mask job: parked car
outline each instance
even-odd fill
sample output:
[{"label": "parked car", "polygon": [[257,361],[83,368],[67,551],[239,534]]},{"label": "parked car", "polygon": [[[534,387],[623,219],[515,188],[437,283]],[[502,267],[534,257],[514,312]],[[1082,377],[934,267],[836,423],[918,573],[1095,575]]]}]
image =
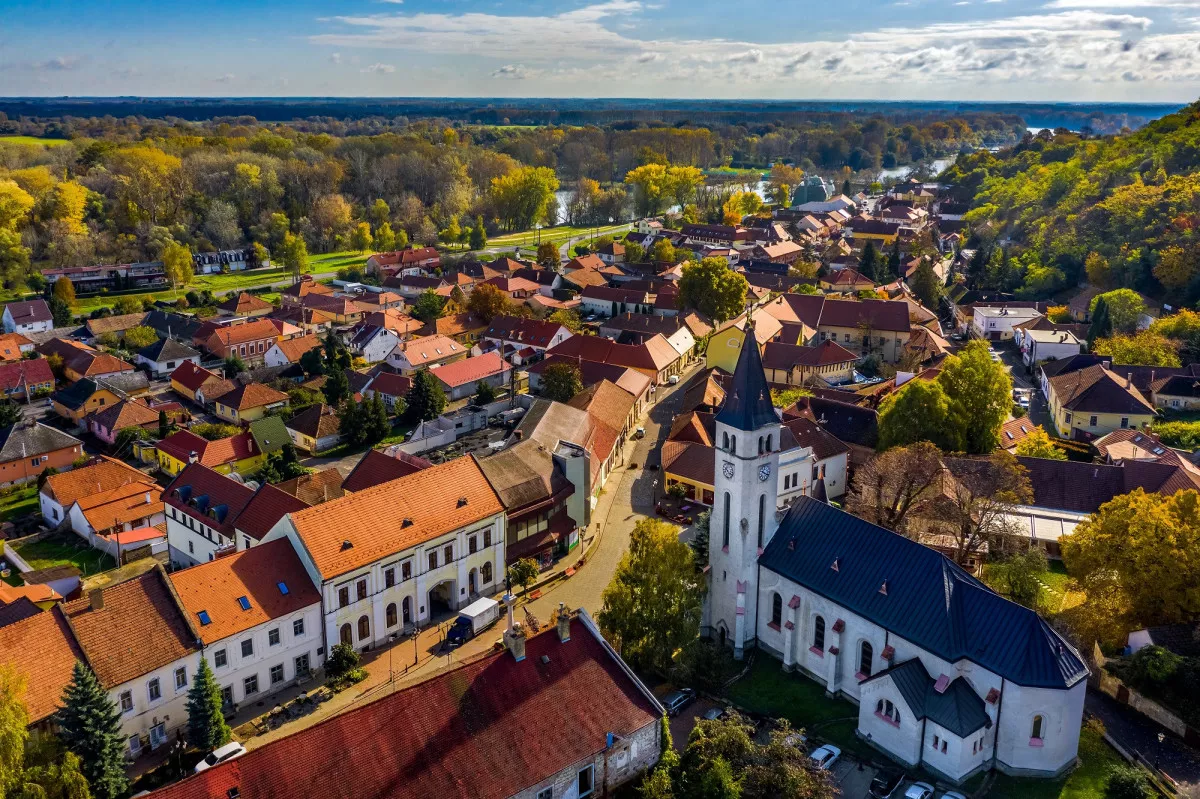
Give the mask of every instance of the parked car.
[{"label": "parked car", "polygon": [[695,692],[691,689],[686,688],[673,691],[665,696],[663,700],[663,704],[666,709],[669,716],[675,716],[695,698]]},{"label": "parked car", "polygon": [[838,747],[830,745],[823,745],[811,753],[810,757],[817,768],[821,770],[831,770],[834,765],[840,757],[841,752]]},{"label": "parked car", "polygon": [[905,791],[905,799],[933,799],[934,791],[933,787],[927,783],[921,782],[915,782]]},{"label": "parked car", "polygon": [[679,375],[672,375],[668,377],[668,384],[675,385],[679,383],[680,379]]},{"label": "parked car", "polygon": [[235,741],[218,748],[206,756],[195,766],[194,773],[200,773],[218,764],[241,756],[247,753],[247,749],[240,743]]},{"label": "parked car", "polygon": [[721,719],[726,713],[726,708],[719,706],[715,706],[707,710],[701,715],[701,719],[711,721]]},{"label": "parked car", "polygon": [[889,799],[904,780],[904,773],[899,771],[879,771],[870,786],[869,793],[873,799]]}]

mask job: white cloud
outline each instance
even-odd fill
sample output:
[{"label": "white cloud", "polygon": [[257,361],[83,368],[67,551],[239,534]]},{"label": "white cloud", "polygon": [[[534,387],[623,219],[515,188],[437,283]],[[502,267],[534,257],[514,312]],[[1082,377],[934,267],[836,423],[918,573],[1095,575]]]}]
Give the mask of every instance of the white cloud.
[{"label": "white cloud", "polygon": [[330,54],[329,59],[330,62],[336,64],[340,64],[342,60],[341,54],[337,52]]},{"label": "white cloud", "polygon": [[35,70],[50,71],[56,72],[77,70],[81,65],[81,59],[77,56],[58,56],[34,65]]},{"label": "white cloud", "polygon": [[[330,31],[310,38],[313,43],[338,48],[400,50],[425,60],[444,58],[475,62],[478,76],[537,78],[538,89],[552,89],[561,94],[578,94],[581,87],[619,94],[636,87],[676,86],[689,82],[707,95],[770,84],[787,91],[818,86],[829,97],[867,86],[908,97],[937,93],[934,89],[913,91],[922,86],[1008,88],[1015,84],[1042,86],[1050,82],[1111,86],[1127,80],[1200,82],[1200,28],[1185,32],[1156,34],[1149,18],[1131,13],[1075,8],[982,20],[950,21],[860,31],[851,38],[760,42],[715,38],[699,39],[634,38],[660,29],[644,25],[627,28],[647,7],[636,0],[612,0],[549,16],[418,12],[336,17]],[[1093,4],[1166,4],[1184,0],[1087,0]],[[1056,3],[1084,4],[1084,0],[1051,0]]]},{"label": "white cloud", "polygon": [[396,69],[394,65],[383,63],[375,63],[366,67],[361,70],[362,73],[383,74],[387,74],[394,73]]},{"label": "white cloud", "polygon": [[227,73],[214,79],[215,82],[226,84],[230,83],[236,79],[236,75],[232,73]]},{"label": "white cloud", "polygon": [[1197,8],[1197,0],[1052,0],[1044,7],[1052,9],[1127,9],[1180,8]]}]

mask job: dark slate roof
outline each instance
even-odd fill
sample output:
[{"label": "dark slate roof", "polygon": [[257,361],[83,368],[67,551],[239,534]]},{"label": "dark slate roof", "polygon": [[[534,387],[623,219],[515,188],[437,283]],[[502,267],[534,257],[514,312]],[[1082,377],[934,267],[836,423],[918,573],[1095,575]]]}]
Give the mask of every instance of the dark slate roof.
[{"label": "dark slate roof", "polygon": [[[1182,467],[1169,463],[1126,459],[1119,464],[1101,464],[1036,458],[1021,456],[1016,460],[1027,470],[1034,496],[1033,506],[1082,513],[1093,513],[1115,497],[1141,488],[1148,493],[1159,493],[1169,496],[1180,490],[1197,489],[1197,485]],[[956,459],[947,459],[947,467],[954,471]]]},{"label": "dark slate roof", "polygon": [[0,463],[41,455],[82,445],[81,441],[55,428],[36,422],[27,422],[23,421],[0,430]]},{"label": "dark slate roof", "polygon": [[96,382],[88,378],[82,378],[74,383],[55,392],[52,396],[52,400],[71,410],[79,410],[86,402],[97,390]]},{"label": "dark slate roof", "polygon": [[1200,657],[1200,623],[1182,623],[1171,625],[1152,627],[1146,629],[1153,644],[1164,648],[1178,655],[1185,657]]},{"label": "dark slate roof", "polygon": [[183,340],[190,340],[201,326],[202,322],[194,316],[180,314],[158,310],[151,310],[147,315],[142,324],[153,328],[160,336],[177,338]]},{"label": "dark slate roof", "polygon": [[983,728],[991,726],[992,722],[985,709],[984,702],[963,677],[957,677],[940,692],[935,689],[936,681],[926,670],[920,659],[914,658],[873,676],[869,680],[890,677],[917,720],[927,718],[961,738],[966,737]]},{"label": "dark slate roof", "polygon": [[[775,412],[755,336],[747,334],[743,338],[743,346],[723,403],[716,417],[716,421],[740,430],[751,431],[770,424],[779,424],[779,418]],[[747,331],[752,330],[752,326],[748,324]]]},{"label": "dark slate roof", "polygon": [[849,402],[831,399],[821,396],[812,396],[800,399],[793,408],[788,408],[784,415],[785,420],[797,417],[809,418],[821,425],[824,429],[841,441],[873,449],[877,445],[878,433],[878,413],[874,409],[853,404]]},{"label": "dark slate roof", "polygon": [[152,361],[161,361],[178,360],[186,358],[200,356],[199,352],[172,338],[162,338],[154,343],[140,350],[138,354]]},{"label": "dark slate roof", "polygon": [[802,496],[795,501],[759,560],[759,565],[797,583],[949,662],[967,659],[1011,681],[1027,687],[1067,688],[1088,677],[1088,667],[1070,645],[1032,610],[1000,597],[937,551],[810,498]]}]

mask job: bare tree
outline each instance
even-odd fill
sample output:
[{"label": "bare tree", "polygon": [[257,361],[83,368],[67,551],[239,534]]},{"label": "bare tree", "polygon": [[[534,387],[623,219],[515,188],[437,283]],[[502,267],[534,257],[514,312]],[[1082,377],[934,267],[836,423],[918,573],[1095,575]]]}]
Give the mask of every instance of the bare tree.
[{"label": "bare tree", "polygon": [[847,504],[849,511],[872,523],[903,534],[910,512],[922,501],[932,496],[942,471],[941,454],[937,447],[928,442],[919,442],[906,447],[897,447],[881,453],[855,472]]},{"label": "bare tree", "polygon": [[962,566],[986,546],[991,555],[1025,550],[1027,542],[1020,534],[1020,527],[1009,515],[1011,506],[1032,503],[1033,494],[1027,471],[1011,453],[999,450],[985,458],[944,458],[945,471],[940,481],[939,494],[920,515],[930,524],[929,531],[951,537],[955,548],[954,560]]}]

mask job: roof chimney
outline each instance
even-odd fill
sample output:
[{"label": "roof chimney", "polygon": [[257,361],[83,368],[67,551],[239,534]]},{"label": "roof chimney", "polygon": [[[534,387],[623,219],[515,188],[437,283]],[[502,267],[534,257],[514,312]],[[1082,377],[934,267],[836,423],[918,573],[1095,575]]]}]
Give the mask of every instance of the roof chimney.
[{"label": "roof chimney", "polygon": [[188,460],[189,464],[194,464],[198,462],[198,455],[194,450],[189,453]]},{"label": "roof chimney", "polygon": [[100,611],[104,609],[104,603],[103,590],[99,588],[96,588],[91,590],[89,594],[90,606],[93,611]]},{"label": "roof chimney", "polygon": [[145,500],[146,504],[151,504],[153,500],[152,501],[152,497],[151,492],[147,491],[145,494]]},{"label": "roof chimney", "polygon": [[1126,378],[1127,376],[1126,386],[1127,388],[1131,387],[1132,383],[1132,373],[1127,373]]},{"label": "roof chimney", "polygon": [[560,602],[558,607],[557,624],[557,631],[560,642],[565,643],[570,641],[570,622],[571,618],[570,613],[566,608],[565,603]]},{"label": "roof chimney", "polygon": [[525,659],[525,653],[526,635],[522,625],[518,622],[513,622],[510,628],[504,634],[504,639],[506,647],[518,663]]}]

